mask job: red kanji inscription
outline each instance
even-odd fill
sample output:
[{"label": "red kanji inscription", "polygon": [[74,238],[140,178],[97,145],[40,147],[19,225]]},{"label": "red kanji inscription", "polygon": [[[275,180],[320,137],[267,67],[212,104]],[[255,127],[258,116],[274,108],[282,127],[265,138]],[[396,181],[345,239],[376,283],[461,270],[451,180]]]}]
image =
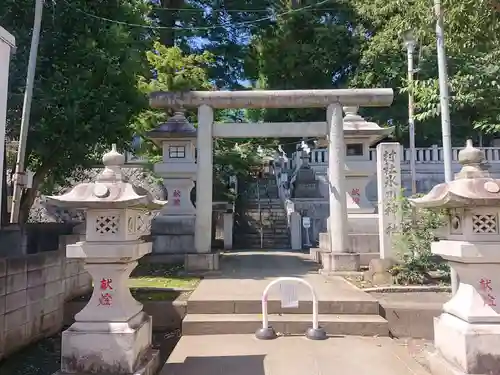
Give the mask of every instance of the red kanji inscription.
[{"label": "red kanji inscription", "polygon": [[357,189],[352,189],[351,194],[353,196],[359,196],[360,194],[360,189],[356,188]]},{"label": "red kanji inscription", "polygon": [[175,206],[179,206],[180,204],[180,199],[177,198],[173,200],[174,207]]},{"label": "red kanji inscription", "polygon": [[112,295],[109,293],[101,293],[101,297],[99,299],[99,306],[111,306],[112,304]]},{"label": "red kanji inscription", "polygon": [[481,291],[482,289],[482,295],[485,305],[492,306],[492,307],[496,306],[496,297],[492,295],[493,290],[491,286],[491,279],[486,279],[482,278],[480,281]]},{"label": "red kanji inscription", "polygon": [[101,281],[100,285],[100,289],[103,290],[113,290],[112,285],[111,287],[112,281],[112,279],[107,279],[103,278]]},{"label": "red kanji inscription", "polygon": [[174,190],[173,193],[173,197],[178,198],[182,197],[181,196],[181,192],[178,190]]}]

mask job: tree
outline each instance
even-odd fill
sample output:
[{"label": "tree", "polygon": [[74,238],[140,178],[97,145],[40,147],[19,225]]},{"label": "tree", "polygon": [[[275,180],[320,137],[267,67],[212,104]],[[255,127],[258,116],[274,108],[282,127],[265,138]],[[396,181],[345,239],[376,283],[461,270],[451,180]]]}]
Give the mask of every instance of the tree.
[{"label": "tree", "polygon": [[228,2],[208,0],[202,0],[194,2],[188,2],[184,0],[151,0],[153,7],[153,18],[155,25],[159,26],[159,40],[164,46],[169,47],[177,46],[185,53],[201,54],[205,51],[212,53],[215,63],[210,66],[209,75],[218,88],[239,88],[244,77],[243,64],[248,51],[248,41],[251,37],[253,31],[257,30],[265,25],[271,13],[272,1],[268,0],[256,0],[249,2],[240,0]]},{"label": "tree", "polygon": [[[279,14],[269,27],[263,29],[254,35],[251,46],[252,53],[247,60],[246,71],[255,86],[262,89],[329,89],[342,87],[345,83],[350,71],[355,68],[358,57],[358,39],[349,31],[356,15],[345,1],[336,1],[322,4],[306,1],[299,4],[289,1],[274,11]],[[302,109],[298,110],[268,109],[252,114],[256,119],[260,118],[265,121],[325,121],[326,116],[325,109]]]},{"label": "tree", "polygon": [[[147,29],[109,22],[88,16],[90,14],[134,24],[147,25],[146,16],[150,10],[142,0],[129,0],[117,2],[75,0],[70,3],[65,1],[45,3],[38,57],[27,149],[27,165],[35,174],[32,188],[26,190],[22,195],[20,222],[26,221],[37,191],[63,182],[76,168],[91,166],[113,142],[122,146],[132,138],[133,130],[129,120],[147,105],[146,97],[137,89],[137,76],[148,70],[144,52],[151,46]],[[5,0],[0,3],[0,24],[15,35],[18,49],[12,60],[8,115],[8,132],[11,139],[18,138],[28,57],[34,13],[34,3],[27,0]]]},{"label": "tree", "polygon": [[[432,0],[376,0],[368,2],[363,0],[354,0],[353,4],[362,21],[358,33],[366,35],[358,68],[350,83],[351,87],[391,87],[395,89],[394,105],[386,109],[378,108],[367,112],[375,119],[386,121],[390,119],[405,134],[399,139],[405,141],[407,137],[407,90],[413,90],[416,99],[417,141],[422,146],[440,142],[441,137],[440,126],[439,94],[434,13]],[[494,0],[468,0],[458,1],[444,0],[442,5],[445,12],[445,39],[450,87],[451,103],[452,136],[456,142],[462,142],[464,137],[468,137],[478,133],[473,128],[483,131],[495,131],[500,123],[493,99],[499,95],[498,74],[499,38],[500,24],[498,20],[498,9],[493,6]],[[408,87],[407,75],[406,53],[402,44],[402,32],[411,29],[418,39],[416,58],[416,79],[413,87]]]},{"label": "tree", "polygon": [[[166,47],[159,42],[155,42],[153,51],[146,53],[147,57],[153,73],[139,78],[139,88],[146,95],[156,91],[212,90],[213,84],[209,78],[210,67],[217,62],[208,50],[201,54],[184,54],[179,47]],[[215,182],[220,189],[226,186],[230,175],[247,175],[251,166],[261,162],[257,154],[258,141],[244,139],[238,140],[222,140],[215,141],[214,154],[214,172]],[[136,132],[143,137],[146,142],[142,142],[142,152],[152,163],[160,161],[162,151],[147,140],[146,133],[168,119],[174,113],[171,109],[167,111],[151,109],[145,109],[134,121]],[[237,122],[243,115],[243,111],[227,110],[220,110],[215,112],[215,121],[224,121]],[[186,118],[193,124],[197,124],[197,111],[186,111]],[[239,146],[235,145],[240,142]]]}]

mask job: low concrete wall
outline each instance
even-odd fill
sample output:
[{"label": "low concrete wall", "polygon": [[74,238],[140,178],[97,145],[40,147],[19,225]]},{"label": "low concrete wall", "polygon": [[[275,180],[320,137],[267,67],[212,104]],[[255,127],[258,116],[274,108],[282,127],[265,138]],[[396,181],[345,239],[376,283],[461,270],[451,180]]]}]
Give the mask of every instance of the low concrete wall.
[{"label": "low concrete wall", "polygon": [[21,348],[37,340],[54,334],[61,330],[63,323],[63,312],[65,300],[87,293],[91,290],[91,278],[83,268],[83,263],[79,260],[67,259],[64,254],[65,245],[80,240],[80,235],[61,236],[59,250],[18,257],[0,258],[0,359]]},{"label": "low concrete wall", "polygon": [[388,322],[391,335],[398,338],[412,338],[434,340],[434,318],[439,316],[442,312],[442,304],[438,303],[411,303],[403,304],[380,301],[381,314]]}]

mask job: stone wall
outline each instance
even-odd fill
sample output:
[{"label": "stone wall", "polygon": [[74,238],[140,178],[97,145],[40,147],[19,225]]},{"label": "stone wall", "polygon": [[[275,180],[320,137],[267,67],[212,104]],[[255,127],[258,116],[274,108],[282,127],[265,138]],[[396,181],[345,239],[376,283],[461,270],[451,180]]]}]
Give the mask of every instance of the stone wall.
[{"label": "stone wall", "polygon": [[63,324],[63,310],[65,301],[80,295],[87,293],[91,290],[91,278],[84,270],[81,260],[67,259],[64,254],[66,244],[80,240],[80,235],[61,236],[58,250],[19,257],[0,258],[0,359],[21,348],[44,337],[50,336],[60,331]]}]

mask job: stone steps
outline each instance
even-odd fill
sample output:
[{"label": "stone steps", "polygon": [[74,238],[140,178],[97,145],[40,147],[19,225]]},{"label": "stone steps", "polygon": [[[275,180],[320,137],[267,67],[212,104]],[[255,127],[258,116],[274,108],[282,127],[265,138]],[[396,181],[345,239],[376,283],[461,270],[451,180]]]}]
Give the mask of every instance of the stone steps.
[{"label": "stone steps", "polygon": [[[187,336],[194,335],[235,334],[252,334],[262,327],[262,316],[259,314],[188,314],[183,321],[182,326],[182,334]],[[324,328],[328,335],[338,335],[377,336],[389,336],[388,322],[380,316],[376,315],[346,315],[320,314],[318,317],[320,326]],[[269,320],[275,331],[285,334],[304,334],[308,328],[312,327],[312,314],[292,314],[282,315],[270,314]]]},{"label": "stone steps", "polygon": [[[304,273],[305,268],[298,267],[297,258],[307,262],[306,256],[297,255],[292,263],[288,256],[281,261],[273,253],[259,252],[257,263],[249,263],[244,274],[230,280],[214,278],[205,278],[187,301],[186,316],[183,322],[183,336],[218,334],[254,334],[262,325],[262,293],[275,277],[281,276],[281,272],[274,272],[272,277],[268,272],[277,265],[287,261],[289,266],[296,265],[283,275],[300,275],[314,288],[318,301],[319,324],[331,335],[389,336],[389,328],[387,320],[380,316],[380,306],[378,300],[356,288],[342,278],[334,276],[325,277],[316,273]],[[267,308],[270,322],[276,332],[303,335],[307,329],[311,327],[313,303],[309,289],[304,286],[297,286],[298,308],[282,308],[280,287],[276,286],[268,291]],[[237,269],[253,256],[246,252],[237,256],[229,255],[221,261],[233,270]]]},{"label": "stone steps", "polygon": [[[208,315],[213,314],[261,314],[262,310],[262,302],[258,299],[226,300],[215,299],[211,300],[193,299],[189,299],[187,305],[187,313],[190,314]],[[379,305],[378,301],[374,299],[366,300],[340,298],[334,301],[318,300],[318,314],[324,314],[343,315],[347,314],[356,315],[374,315],[379,316]],[[309,300],[300,300],[298,308],[288,309],[281,308],[281,301],[276,299],[268,299],[268,314],[310,314],[312,310],[312,302]]]}]

